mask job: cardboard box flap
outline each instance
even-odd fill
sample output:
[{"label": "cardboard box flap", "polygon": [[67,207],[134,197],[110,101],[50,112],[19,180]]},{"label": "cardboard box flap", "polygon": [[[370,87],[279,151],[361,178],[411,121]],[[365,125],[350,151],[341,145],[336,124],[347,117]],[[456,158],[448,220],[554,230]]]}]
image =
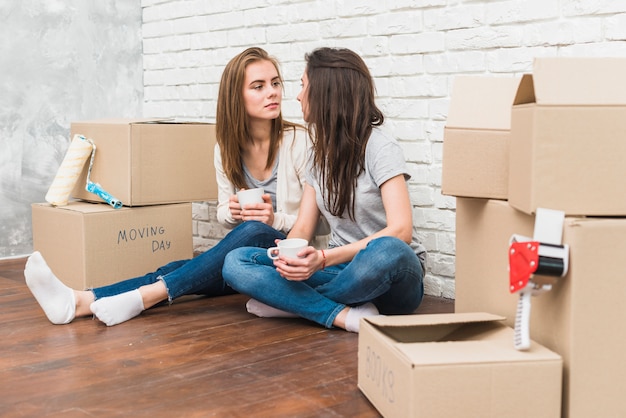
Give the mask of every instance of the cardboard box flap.
[{"label": "cardboard box flap", "polygon": [[[77,212],[85,214],[88,213],[99,213],[113,211],[120,211],[127,210],[130,208],[124,207],[116,209],[105,203],[92,202],[82,201],[70,201],[67,205],[63,206],[53,207],[57,210],[63,210]],[[33,205],[52,208],[53,205],[46,203],[33,203]]]},{"label": "cardboard box flap", "polygon": [[[626,73],[626,58],[584,58],[562,57],[551,57],[549,58],[536,58],[534,62],[532,79],[534,84],[534,102],[541,105],[626,105],[626,84],[623,80]],[[524,101],[517,97],[515,104],[529,103],[531,101]]]},{"label": "cardboard box flap", "polygon": [[154,119],[143,121],[139,121],[135,123],[150,124],[167,124],[190,125],[213,125],[216,123],[213,121],[204,120],[196,119],[192,119],[184,118],[186,119],[176,118],[172,118],[166,119],[160,118],[162,119]]},{"label": "cardboard box flap", "polygon": [[510,130],[511,118],[511,108],[521,77],[456,76],[454,80],[452,91],[452,98],[447,119],[446,127],[451,128],[505,130]]},{"label": "cardboard box flap", "polygon": [[377,327],[379,331],[396,341],[401,342],[417,342],[440,341],[446,339],[455,339],[460,337],[450,337],[463,329],[467,324],[490,323],[503,321],[506,318],[488,313],[463,313],[461,314],[396,315],[394,316],[378,316],[363,318],[363,320],[368,322]]},{"label": "cardboard box flap", "polygon": [[535,102],[535,95],[533,77],[529,74],[523,75],[514,99],[513,105],[517,105]]},{"label": "cardboard box flap", "polygon": [[477,313],[466,313],[370,317],[363,319],[376,327],[377,332],[389,338],[395,351],[415,365],[435,365],[537,361],[538,358],[552,361],[561,359],[558,355],[535,343],[526,351],[514,350],[514,331],[502,323],[504,317],[487,313],[475,312]]},{"label": "cardboard box flap", "polygon": [[447,324],[453,324],[473,322],[480,322],[503,321],[505,318],[501,316],[483,312],[472,312],[466,313],[426,314],[402,315],[394,315],[390,316],[382,315],[372,316],[364,318],[364,320],[374,325],[381,327],[397,327],[420,326]]},{"label": "cardboard box flap", "polygon": [[143,123],[165,121],[172,120],[172,118],[166,118],[160,117],[162,118],[108,118],[93,120],[84,120],[78,121],[73,123],[78,125],[85,124],[117,125],[122,124]]}]

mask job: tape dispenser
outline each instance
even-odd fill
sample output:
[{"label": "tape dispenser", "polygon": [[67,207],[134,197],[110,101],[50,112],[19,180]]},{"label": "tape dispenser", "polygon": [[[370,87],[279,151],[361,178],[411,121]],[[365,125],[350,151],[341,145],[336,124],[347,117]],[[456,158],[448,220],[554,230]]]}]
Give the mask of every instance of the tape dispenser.
[{"label": "tape dispenser", "polygon": [[556,281],[567,274],[569,261],[569,245],[562,245],[562,236],[564,217],[564,212],[548,209],[538,208],[536,213],[533,239],[516,234],[512,235],[509,245],[509,277],[510,285],[509,289],[511,293],[519,293],[518,303],[515,321],[515,330],[514,345],[517,350],[526,350],[530,348],[530,327],[531,297],[536,296],[551,290]]}]

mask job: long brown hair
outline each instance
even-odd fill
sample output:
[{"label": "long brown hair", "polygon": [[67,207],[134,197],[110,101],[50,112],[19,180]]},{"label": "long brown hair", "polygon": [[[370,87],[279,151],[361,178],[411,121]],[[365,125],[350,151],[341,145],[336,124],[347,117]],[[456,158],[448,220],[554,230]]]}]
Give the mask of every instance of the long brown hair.
[{"label": "long brown hair", "polygon": [[[282,82],[278,61],[261,48],[253,47],[245,50],[230,60],[222,74],[218,95],[216,113],[216,136],[220,149],[225,174],[231,183],[237,188],[247,188],[243,167],[242,156],[244,149],[249,145],[251,140],[249,117],[245,109],[243,98],[243,90],[247,66],[252,63],[260,61],[269,61],[274,65]],[[295,124],[282,120],[282,113],[273,120],[270,135],[270,147],[265,168],[270,168],[275,159],[282,137],[283,130],[289,128],[295,128]]]},{"label": "long brown hair", "polygon": [[307,118],[313,139],[313,159],[326,209],[335,216],[343,216],[345,212],[354,221],[354,202],[358,176],[364,171],[365,149],[374,126],[383,125],[384,116],[375,103],[375,87],[368,68],[360,56],[348,49],[340,48],[319,48],[305,55],[307,76],[309,85],[306,93],[308,109]]}]

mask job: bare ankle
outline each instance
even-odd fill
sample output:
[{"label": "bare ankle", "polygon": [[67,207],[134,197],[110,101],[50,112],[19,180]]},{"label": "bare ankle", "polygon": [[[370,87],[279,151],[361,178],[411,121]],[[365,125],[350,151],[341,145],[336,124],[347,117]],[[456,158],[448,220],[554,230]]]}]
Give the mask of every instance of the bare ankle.
[{"label": "bare ankle", "polygon": [[90,308],[91,303],[94,303],[95,297],[92,291],[82,291],[74,290],[74,292],[76,303],[76,317],[84,316],[88,316],[92,315]]},{"label": "bare ankle", "polygon": [[345,307],[335,318],[333,322],[334,326],[339,328],[346,329],[345,321],[346,319],[347,313],[350,308],[349,307]]},{"label": "bare ankle", "polygon": [[149,285],[142,286],[138,289],[143,301],[144,309],[147,309],[151,307],[164,300],[168,299],[167,289],[163,281],[158,281]]}]

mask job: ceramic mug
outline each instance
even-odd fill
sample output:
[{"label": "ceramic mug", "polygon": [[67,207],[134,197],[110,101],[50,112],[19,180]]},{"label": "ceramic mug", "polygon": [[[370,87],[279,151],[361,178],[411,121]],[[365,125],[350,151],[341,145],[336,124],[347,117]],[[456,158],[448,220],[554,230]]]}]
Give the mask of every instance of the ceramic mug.
[{"label": "ceramic mug", "polygon": [[252,189],[247,189],[239,190],[237,193],[238,201],[242,210],[245,205],[257,203],[263,203],[262,195],[264,194],[264,188],[254,188]]},{"label": "ceramic mug", "polygon": [[280,255],[281,256],[289,258],[298,258],[298,253],[308,246],[308,241],[304,239],[298,238],[292,238],[279,241],[276,247],[272,247],[267,249],[267,253],[268,257],[274,260],[278,259]]}]

